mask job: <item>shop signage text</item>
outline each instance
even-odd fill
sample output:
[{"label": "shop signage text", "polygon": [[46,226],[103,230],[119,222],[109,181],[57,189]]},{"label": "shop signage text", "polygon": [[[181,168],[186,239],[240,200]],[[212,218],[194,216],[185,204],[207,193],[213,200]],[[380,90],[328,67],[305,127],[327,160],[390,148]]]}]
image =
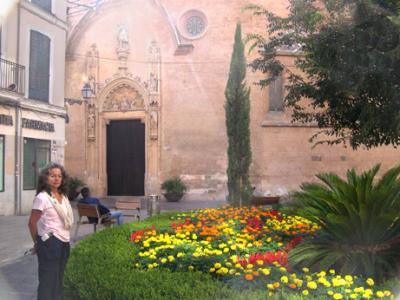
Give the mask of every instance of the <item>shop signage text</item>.
[{"label": "shop signage text", "polygon": [[31,129],[40,130],[44,131],[53,132],[55,131],[53,123],[45,122],[37,120],[22,118],[22,127]]},{"label": "shop signage text", "polygon": [[12,116],[8,115],[0,114],[0,125],[7,125],[11,126],[13,125],[13,121]]}]

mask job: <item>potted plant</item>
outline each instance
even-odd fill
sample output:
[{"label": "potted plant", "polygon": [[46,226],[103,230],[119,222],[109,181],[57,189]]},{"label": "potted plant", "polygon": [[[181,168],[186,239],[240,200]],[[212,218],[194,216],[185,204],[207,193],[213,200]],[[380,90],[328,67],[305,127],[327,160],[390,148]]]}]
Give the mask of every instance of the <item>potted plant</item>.
[{"label": "potted plant", "polygon": [[180,200],[183,196],[187,188],[180,178],[171,178],[173,179],[168,179],[163,182],[161,186],[162,190],[166,191],[165,192],[164,195],[168,202],[176,202]]},{"label": "potted plant", "polygon": [[83,182],[80,178],[76,177],[70,177],[68,181],[68,199],[71,201],[75,200],[76,198],[79,194],[79,190],[84,186],[85,186],[85,182]]}]

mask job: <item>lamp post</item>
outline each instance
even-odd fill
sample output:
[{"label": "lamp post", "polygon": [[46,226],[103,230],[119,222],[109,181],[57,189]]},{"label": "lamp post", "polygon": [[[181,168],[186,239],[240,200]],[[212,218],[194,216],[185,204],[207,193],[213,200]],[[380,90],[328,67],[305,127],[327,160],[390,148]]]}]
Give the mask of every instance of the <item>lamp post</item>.
[{"label": "lamp post", "polygon": [[83,99],[86,100],[90,99],[92,97],[93,93],[93,92],[89,83],[85,83],[81,91]]}]

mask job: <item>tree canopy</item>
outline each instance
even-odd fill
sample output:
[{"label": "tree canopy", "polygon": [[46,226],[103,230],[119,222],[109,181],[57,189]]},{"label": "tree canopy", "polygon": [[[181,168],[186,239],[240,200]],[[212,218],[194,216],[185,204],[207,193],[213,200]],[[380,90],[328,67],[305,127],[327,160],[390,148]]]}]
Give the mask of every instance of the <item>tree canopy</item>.
[{"label": "tree canopy", "polygon": [[[255,14],[266,17],[267,27],[266,36],[258,34],[249,34],[246,39],[251,43],[250,50],[257,49],[259,56],[249,64],[253,71],[260,71],[268,75],[257,83],[264,88],[284,72],[287,76],[288,80],[285,104],[292,112],[292,120],[296,122],[315,123],[321,130],[310,138],[315,143],[337,144],[341,143],[348,144],[355,149],[361,146],[369,148],[385,145],[398,145],[400,141],[400,30],[399,24],[400,0],[289,0],[289,13],[287,17],[281,17],[259,6],[253,5],[248,6]],[[281,63],[279,56],[281,48],[298,50],[294,65],[302,72],[292,72]]]}]

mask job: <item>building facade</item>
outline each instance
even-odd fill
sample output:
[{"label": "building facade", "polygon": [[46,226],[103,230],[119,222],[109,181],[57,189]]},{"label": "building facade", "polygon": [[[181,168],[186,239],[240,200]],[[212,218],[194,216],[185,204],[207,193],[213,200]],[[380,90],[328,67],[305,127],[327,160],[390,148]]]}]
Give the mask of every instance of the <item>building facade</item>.
[{"label": "building facade", "polygon": [[[66,128],[66,166],[73,175],[81,177],[99,195],[147,195],[160,192],[160,183],[167,178],[180,177],[189,187],[186,199],[222,199],[226,196],[227,142],[225,123],[224,92],[228,76],[236,23],[240,19],[244,34],[264,31],[264,20],[242,9],[247,4],[257,2],[279,14],[285,14],[288,5],[286,1],[260,0],[256,1],[240,0],[231,1],[223,0],[116,0],[99,2],[89,10],[71,12],[66,54],[66,96],[69,100],[68,114],[70,121]],[[268,88],[262,90],[253,84],[263,76],[248,70],[247,82],[251,89],[251,143],[253,156],[250,174],[252,184],[263,193],[282,194],[297,188],[301,182],[313,180],[315,173],[331,171],[343,174],[351,166],[362,170],[381,162],[384,169],[398,163],[399,151],[388,146],[372,150],[353,151],[342,146],[319,146],[315,148],[307,141],[318,129],[314,127],[290,123],[290,113],[283,108],[285,77],[281,78]],[[291,69],[296,49],[284,49],[281,58]],[[93,95],[79,102],[82,86],[90,87]],[[248,55],[249,62],[255,56]]]},{"label": "building facade", "polygon": [[65,49],[67,32],[66,11],[66,0],[21,0],[17,1],[2,1],[0,15],[0,116],[0,215],[22,214],[29,213],[36,190],[36,186],[40,169],[51,161],[64,162],[65,128],[66,113],[64,105]]}]

